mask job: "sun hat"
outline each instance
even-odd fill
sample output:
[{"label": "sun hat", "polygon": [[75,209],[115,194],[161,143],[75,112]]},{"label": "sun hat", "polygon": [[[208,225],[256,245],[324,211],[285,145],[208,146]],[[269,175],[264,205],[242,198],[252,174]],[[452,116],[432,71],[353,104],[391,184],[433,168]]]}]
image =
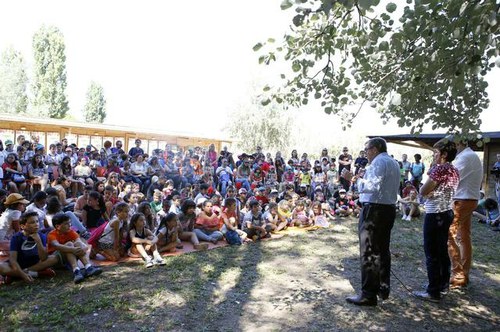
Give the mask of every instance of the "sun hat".
[{"label": "sun hat", "polygon": [[5,145],[12,145],[13,143],[13,141],[9,139],[5,141]]},{"label": "sun hat", "polygon": [[24,198],[21,194],[15,193],[11,194],[6,198],[6,199],[4,203],[6,205],[10,205],[20,203],[27,204],[31,203],[28,200],[24,199]]}]

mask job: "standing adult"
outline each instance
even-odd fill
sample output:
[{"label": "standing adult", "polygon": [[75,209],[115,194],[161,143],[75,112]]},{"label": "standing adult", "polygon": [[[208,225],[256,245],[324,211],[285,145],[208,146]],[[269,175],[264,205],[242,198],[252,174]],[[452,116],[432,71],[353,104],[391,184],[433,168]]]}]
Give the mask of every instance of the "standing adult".
[{"label": "standing adult", "polygon": [[[369,163],[362,178],[356,179],[360,194],[359,199],[363,206],[359,219],[359,236],[362,286],[360,295],[345,298],[347,302],[362,306],[377,306],[377,294],[383,299],[388,299],[390,288],[390,274],[391,260],[389,247],[391,231],[395,220],[396,212],[395,205],[399,188],[399,165],[392,157],[387,154],[387,145],[384,139],[377,137],[371,139],[365,143],[365,150]],[[353,174],[349,171],[345,171],[346,180],[351,180]]]},{"label": "standing adult", "polygon": [[428,284],[425,291],[414,291],[413,293],[416,297],[433,302],[439,302],[441,296],[441,292],[448,290],[450,275],[450,261],[447,248],[448,236],[449,227],[453,219],[453,212],[451,206],[452,198],[458,185],[459,179],[459,175],[458,171],[451,163],[454,159],[457,153],[456,144],[452,141],[445,138],[437,142],[434,146],[434,155],[433,166],[430,170],[428,179],[420,189],[420,194],[426,198],[425,205],[425,216],[423,229],[424,239],[424,247],[428,279]]},{"label": "standing adult", "polygon": [[404,174],[404,181],[409,180],[409,175],[411,168],[411,164],[408,160],[408,158],[407,154],[402,154],[402,158],[401,162],[403,166]]},{"label": "standing adult", "polygon": [[135,147],[132,147],[129,151],[129,156],[134,160],[139,155],[144,155],[144,150],[140,147],[142,143],[142,142],[140,139],[136,139],[135,142]]},{"label": "standing adult", "polygon": [[338,173],[340,177],[340,183],[347,192],[350,188],[350,184],[351,184],[350,180],[346,179],[342,172],[345,169],[350,172],[353,159],[352,155],[349,154],[349,151],[347,147],[343,147],[343,152],[338,158],[339,165],[339,169]]},{"label": "standing adult", "polygon": [[454,198],[453,206],[454,218],[449,230],[448,246],[448,250],[451,261],[451,270],[450,287],[455,288],[466,287],[469,282],[469,275],[472,259],[471,226],[472,212],[476,209],[480,195],[480,189],[483,176],[482,164],[479,158],[473,150],[468,147],[467,141],[460,141],[456,144],[458,153],[453,164],[459,171],[460,179]]}]

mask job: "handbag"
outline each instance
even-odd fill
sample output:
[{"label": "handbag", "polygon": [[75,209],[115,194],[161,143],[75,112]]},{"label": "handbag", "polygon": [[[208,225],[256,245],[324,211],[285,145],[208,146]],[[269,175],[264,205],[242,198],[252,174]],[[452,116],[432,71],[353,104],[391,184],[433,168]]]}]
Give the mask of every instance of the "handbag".
[{"label": "handbag", "polygon": [[21,183],[26,181],[25,177],[23,176],[25,175],[15,173],[12,178],[15,183]]}]

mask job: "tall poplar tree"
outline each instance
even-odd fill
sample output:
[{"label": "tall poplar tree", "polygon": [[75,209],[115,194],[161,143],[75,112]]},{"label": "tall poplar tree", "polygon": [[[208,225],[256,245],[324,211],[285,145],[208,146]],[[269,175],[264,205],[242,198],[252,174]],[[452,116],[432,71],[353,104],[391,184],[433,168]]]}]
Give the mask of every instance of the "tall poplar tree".
[{"label": "tall poplar tree", "polygon": [[95,82],[91,82],[91,84],[87,92],[86,97],[86,103],[83,110],[84,117],[87,122],[98,123],[102,123],[106,116],[106,101],[104,96],[104,92],[102,86]]},{"label": "tall poplar tree", "polygon": [[64,36],[57,27],[51,26],[43,26],[35,34],[33,38],[34,64],[34,81],[33,85],[34,99],[33,103],[35,108],[41,116],[53,118],[64,118],[69,109],[66,94],[67,81],[66,80],[66,62]]}]

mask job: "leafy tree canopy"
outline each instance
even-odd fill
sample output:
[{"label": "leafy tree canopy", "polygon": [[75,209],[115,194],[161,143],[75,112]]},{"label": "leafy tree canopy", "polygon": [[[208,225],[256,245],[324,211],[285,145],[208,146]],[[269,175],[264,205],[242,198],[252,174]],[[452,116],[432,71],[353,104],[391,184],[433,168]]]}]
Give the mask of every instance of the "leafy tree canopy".
[{"label": "leafy tree canopy", "polygon": [[35,62],[34,67],[34,78],[33,89],[35,96],[34,104],[40,115],[55,118],[64,118],[69,109],[66,94],[66,88],[67,84],[66,77],[66,61],[64,37],[57,27],[51,26],[42,26],[35,34],[33,38],[33,45]]},{"label": "leafy tree canopy", "polygon": [[292,119],[291,114],[274,103],[265,108],[255,98],[249,107],[242,107],[232,113],[229,117],[227,128],[231,137],[235,139],[237,148],[243,151],[249,152],[253,152],[257,146],[261,146],[265,147],[267,151],[286,151],[289,147],[291,143]]},{"label": "leafy tree canopy", "polygon": [[104,92],[102,86],[94,82],[92,82],[87,92],[86,99],[86,103],[84,107],[83,112],[84,117],[87,122],[99,123],[103,122],[106,116],[106,101],[104,96]]},{"label": "leafy tree canopy", "polygon": [[0,61],[0,112],[5,113],[26,113],[28,105],[27,89],[28,81],[24,60],[21,53],[9,47],[2,53]]},{"label": "leafy tree canopy", "polygon": [[471,133],[478,131],[481,123],[480,114],[489,104],[485,75],[496,66],[500,67],[499,46],[499,0],[465,0],[411,0],[401,1],[359,0],[283,0],[281,9],[296,11],[290,31],[285,35],[282,44],[277,44],[273,38],[255,45],[253,50],[262,52],[259,58],[260,63],[269,64],[281,58],[291,64],[292,74],[281,74],[283,85],[264,88],[263,106],[273,101],[294,106],[306,105],[313,99],[318,100],[326,113],[342,115],[344,127],[348,127],[365,104],[377,109],[383,120],[396,119],[399,126],[411,128],[411,133],[421,132],[425,124],[431,124],[433,129],[444,128],[451,132]]}]

